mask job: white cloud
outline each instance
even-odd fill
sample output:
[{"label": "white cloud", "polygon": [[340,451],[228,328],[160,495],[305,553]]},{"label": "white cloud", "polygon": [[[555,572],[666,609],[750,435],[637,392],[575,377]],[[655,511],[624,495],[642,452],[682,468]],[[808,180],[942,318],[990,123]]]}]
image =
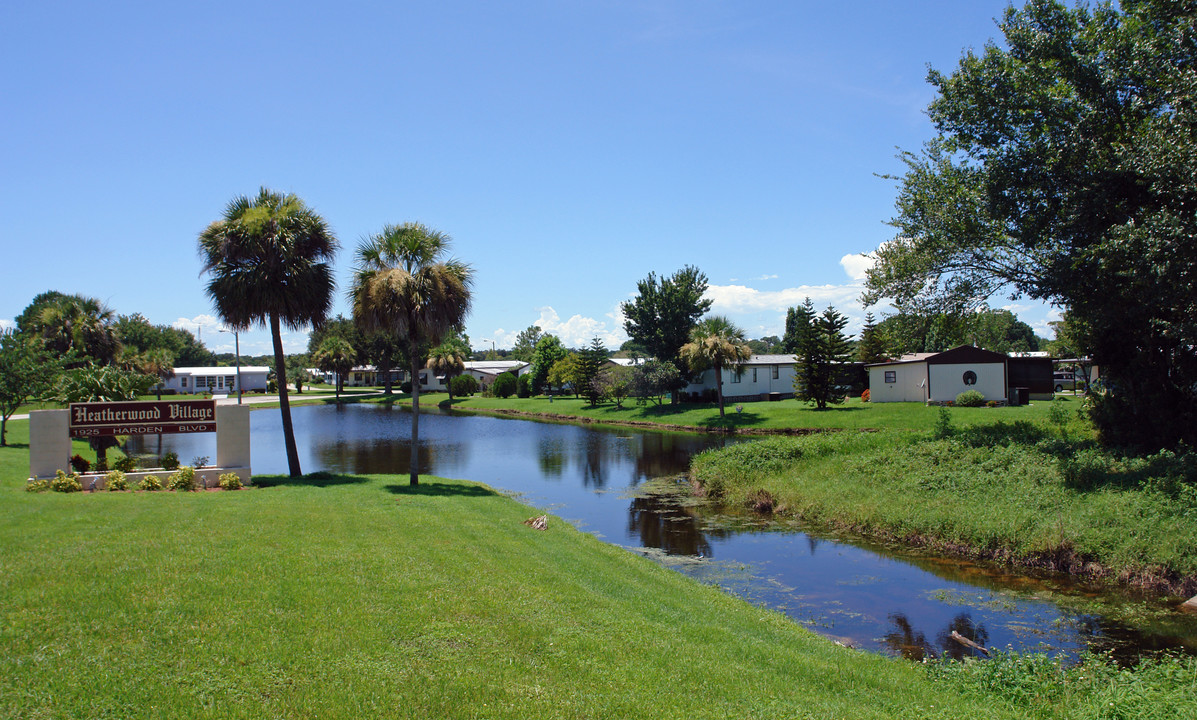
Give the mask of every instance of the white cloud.
[{"label": "white cloud", "polygon": [[865,280],[865,271],[873,266],[875,260],[866,254],[849,254],[842,257],[840,263],[849,278],[859,282]]},{"label": "white cloud", "polygon": [[713,301],[712,312],[722,314],[732,314],[774,310],[784,313],[787,308],[801,304],[809,296],[816,307],[825,307],[828,303],[839,308],[844,305],[857,304],[862,288],[858,285],[838,285],[802,286],[775,291],[763,291],[743,285],[710,285],[705,296]]},{"label": "white cloud", "polygon": [[173,327],[190,331],[193,335],[201,336],[205,331],[209,336],[210,340],[215,340],[220,330],[225,327],[224,323],[218,318],[214,316],[206,314],[202,314],[192,318],[178,318],[172,325]]},{"label": "white cloud", "polygon": [[6,319],[0,318],[0,330],[5,330],[14,329],[16,325],[15,321],[11,319]]},{"label": "white cloud", "polygon": [[[551,306],[537,308],[540,317],[529,325],[539,326],[543,332],[558,336],[566,346],[580,348],[588,345],[594,337],[598,337],[611,349],[616,348],[627,339],[622,329],[623,318],[618,306],[610,313],[606,314],[614,328],[610,328],[607,321],[576,314],[565,320],[561,319],[557,311]],[[516,338],[522,330],[510,331],[500,328],[495,330],[487,340],[493,339],[497,347],[509,348],[513,346]]]},{"label": "white cloud", "polygon": [[759,277],[758,280],[766,280],[777,279],[779,276],[776,274],[766,274]]}]

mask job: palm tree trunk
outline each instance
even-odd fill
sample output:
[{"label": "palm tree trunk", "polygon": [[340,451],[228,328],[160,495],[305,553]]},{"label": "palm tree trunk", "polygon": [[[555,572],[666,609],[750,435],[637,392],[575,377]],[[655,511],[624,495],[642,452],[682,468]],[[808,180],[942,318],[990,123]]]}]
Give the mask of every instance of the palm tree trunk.
[{"label": "palm tree trunk", "polygon": [[410,451],[409,480],[411,486],[418,485],[418,432],[420,384],[419,379],[419,361],[418,344],[413,338],[409,354],[410,359],[412,394],[411,445]]},{"label": "palm tree trunk", "polygon": [[270,317],[270,321],[276,368],[280,407],[290,477],[298,477],[302,476],[294,434],[289,402],[286,378],[285,361],[281,336],[280,320],[273,312]]},{"label": "palm tree trunk", "polygon": [[720,364],[715,364],[715,371],[717,383],[717,392],[720,417],[724,418],[724,400],[722,386],[722,368]]},{"label": "palm tree trunk", "polygon": [[390,357],[380,357],[377,362],[379,372],[383,375],[384,395],[388,396],[392,394],[391,370]]}]

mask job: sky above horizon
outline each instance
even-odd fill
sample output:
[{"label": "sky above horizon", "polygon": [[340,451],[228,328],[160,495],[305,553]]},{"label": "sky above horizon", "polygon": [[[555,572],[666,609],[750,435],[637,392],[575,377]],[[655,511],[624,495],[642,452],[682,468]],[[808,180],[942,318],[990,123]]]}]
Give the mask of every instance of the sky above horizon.
[{"label": "sky above horizon", "polygon": [[[0,287],[0,325],[9,325],[38,293],[51,290],[97,297],[116,312],[190,329],[217,353],[233,350],[204,290],[196,237],[236,195],[253,195],[260,186],[295,193],[326,219],[338,237],[336,314],[350,315],[347,295],[357,243],[388,224],[418,220],[453,237],[452,254],[475,268],[474,304],[466,327],[474,348],[511,346],[518,332],[534,323],[577,347],[598,336],[614,349],[626,338],[619,309],[650,271],[664,276],[692,264],[708,275],[714,312],[728,315],[753,338],[782,334],[786,309],[810,296],[818,308],[835,305],[857,333],[866,310],[859,304],[866,255],[891,236],[898,149],[917,150],[934,132],[924,110],[935,94],[926,81],[927,66],[950,72],[964,51],[1001,36],[996,23],[1008,3],[995,0],[839,3],[574,0],[570,2],[101,4],[51,1],[10,6],[0,32],[5,112],[0,117],[3,277]],[[1033,301],[996,297],[990,304],[1011,309],[1046,338],[1057,311]],[[269,353],[269,332],[257,328],[241,336],[242,354]],[[287,352],[305,351],[307,331],[284,333]]]}]

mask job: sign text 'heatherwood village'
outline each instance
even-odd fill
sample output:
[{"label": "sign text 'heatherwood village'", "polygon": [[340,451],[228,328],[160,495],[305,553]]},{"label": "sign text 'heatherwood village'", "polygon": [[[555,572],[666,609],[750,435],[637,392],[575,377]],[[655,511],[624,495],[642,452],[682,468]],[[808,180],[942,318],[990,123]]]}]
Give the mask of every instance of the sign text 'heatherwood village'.
[{"label": "sign text 'heatherwood village'", "polygon": [[215,400],[173,400],[165,401],[109,402],[73,403],[69,406],[70,417],[69,426],[70,436],[78,438],[105,436],[212,432],[216,431]]}]

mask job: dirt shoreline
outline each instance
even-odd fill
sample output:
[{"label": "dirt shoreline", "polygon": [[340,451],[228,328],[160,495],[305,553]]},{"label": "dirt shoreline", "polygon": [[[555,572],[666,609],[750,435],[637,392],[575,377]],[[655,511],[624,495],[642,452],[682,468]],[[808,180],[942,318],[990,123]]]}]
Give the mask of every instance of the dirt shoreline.
[{"label": "dirt shoreline", "polygon": [[[589,425],[596,425],[703,434],[757,436],[781,435],[800,436],[820,433],[843,432],[843,428],[720,428],[630,420],[608,420],[567,414],[536,412],[499,408],[465,408],[451,407],[451,411],[473,414],[505,416]],[[871,430],[861,429],[866,432]]]}]

